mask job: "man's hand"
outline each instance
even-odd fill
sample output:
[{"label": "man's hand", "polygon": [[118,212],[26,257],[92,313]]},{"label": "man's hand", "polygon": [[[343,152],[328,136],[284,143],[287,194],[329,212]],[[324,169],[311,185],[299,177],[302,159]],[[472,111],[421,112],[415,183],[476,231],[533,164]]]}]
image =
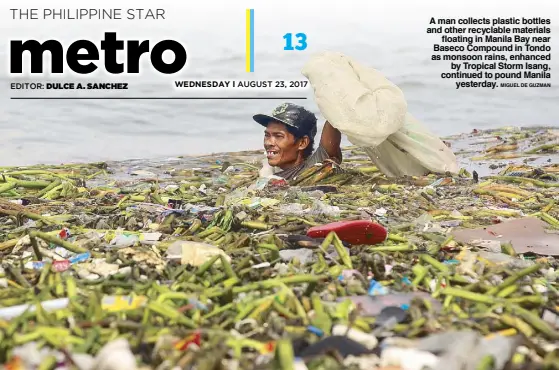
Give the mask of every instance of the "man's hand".
[{"label": "man's hand", "polygon": [[328,121],[326,121],[323,129],[320,144],[326,151],[331,158],[336,159],[340,164],[342,160],[342,155],[340,146],[341,142],[341,132],[337,129],[332,126]]}]

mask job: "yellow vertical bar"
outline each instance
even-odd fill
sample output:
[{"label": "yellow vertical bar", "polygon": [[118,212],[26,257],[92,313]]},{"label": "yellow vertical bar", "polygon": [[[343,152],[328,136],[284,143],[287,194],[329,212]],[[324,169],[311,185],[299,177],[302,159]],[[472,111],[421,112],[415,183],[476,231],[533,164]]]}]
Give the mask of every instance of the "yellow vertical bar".
[{"label": "yellow vertical bar", "polygon": [[250,28],[251,24],[251,14],[250,9],[246,9],[246,72],[250,72],[251,70],[251,54],[251,41],[252,43],[251,36]]}]

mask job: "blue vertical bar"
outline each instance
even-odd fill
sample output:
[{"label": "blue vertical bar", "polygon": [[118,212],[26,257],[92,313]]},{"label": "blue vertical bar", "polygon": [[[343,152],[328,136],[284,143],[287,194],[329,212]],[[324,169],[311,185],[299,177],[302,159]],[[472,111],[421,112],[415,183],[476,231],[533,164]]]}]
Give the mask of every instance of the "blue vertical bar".
[{"label": "blue vertical bar", "polygon": [[254,55],[254,45],[255,41],[254,34],[254,9],[250,9],[250,41],[251,39],[250,48],[250,72],[254,72],[254,62],[255,64]]}]

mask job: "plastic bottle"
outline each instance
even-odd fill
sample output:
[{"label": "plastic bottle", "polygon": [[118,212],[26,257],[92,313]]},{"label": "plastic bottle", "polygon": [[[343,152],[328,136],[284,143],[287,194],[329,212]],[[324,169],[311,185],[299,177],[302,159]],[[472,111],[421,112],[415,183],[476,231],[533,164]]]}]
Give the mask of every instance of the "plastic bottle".
[{"label": "plastic bottle", "polygon": [[[267,158],[264,158],[261,163],[262,163],[262,167],[259,172],[259,176],[263,178],[269,177],[273,175],[274,174],[274,170],[272,166],[270,166],[267,160]],[[266,155],[266,154],[264,151],[264,155]]]}]

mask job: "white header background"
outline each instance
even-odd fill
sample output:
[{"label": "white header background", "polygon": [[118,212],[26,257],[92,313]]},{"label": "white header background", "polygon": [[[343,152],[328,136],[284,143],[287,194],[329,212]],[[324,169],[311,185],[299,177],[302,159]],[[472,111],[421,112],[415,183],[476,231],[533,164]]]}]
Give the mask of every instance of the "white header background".
[{"label": "white header background", "polygon": [[[305,0],[266,1],[214,0],[181,2],[175,1],[3,1],[0,7],[0,165],[70,162],[203,154],[214,152],[262,148],[262,130],[251,118],[253,114],[269,111],[282,100],[190,101],[50,101],[10,100],[9,96],[77,96],[73,91],[10,91],[10,82],[38,82],[42,80],[72,82],[83,80],[105,82],[130,82],[130,91],[85,91],[79,93],[86,96],[160,96],[197,95],[216,96],[235,95],[234,91],[188,91],[174,89],[173,81],[183,79],[221,79],[292,80],[303,79],[300,69],[312,53],[327,50],[339,51],[381,71],[405,92],[410,112],[438,134],[445,135],[508,125],[559,125],[559,14],[557,2],[552,0],[514,1],[471,1],[413,0],[382,2],[361,0],[331,1]],[[551,19],[552,77],[553,88],[512,89],[456,89],[453,81],[439,78],[441,72],[450,72],[449,63],[431,61],[432,47],[441,37],[425,33],[431,17],[463,18],[468,17],[542,17]],[[8,46],[11,39],[56,39],[67,45],[76,40],[89,39],[98,44],[107,31],[116,31],[119,39],[150,40],[150,47],[166,37],[186,44],[188,59],[186,69],[175,75],[167,76],[152,72],[145,63],[140,76],[109,76],[97,72],[87,78],[70,74],[61,77],[33,76],[8,76]],[[166,20],[13,20],[10,8],[121,8],[164,8]],[[247,8],[255,8],[255,73],[245,73],[245,12]],[[306,32],[308,47],[305,51],[284,51],[283,34]],[[312,97],[312,89],[288,90],[279,94],[309,98],[298,102],[319,113]],[[278,95],[277,91],[252,91],[244,95]]]}]

